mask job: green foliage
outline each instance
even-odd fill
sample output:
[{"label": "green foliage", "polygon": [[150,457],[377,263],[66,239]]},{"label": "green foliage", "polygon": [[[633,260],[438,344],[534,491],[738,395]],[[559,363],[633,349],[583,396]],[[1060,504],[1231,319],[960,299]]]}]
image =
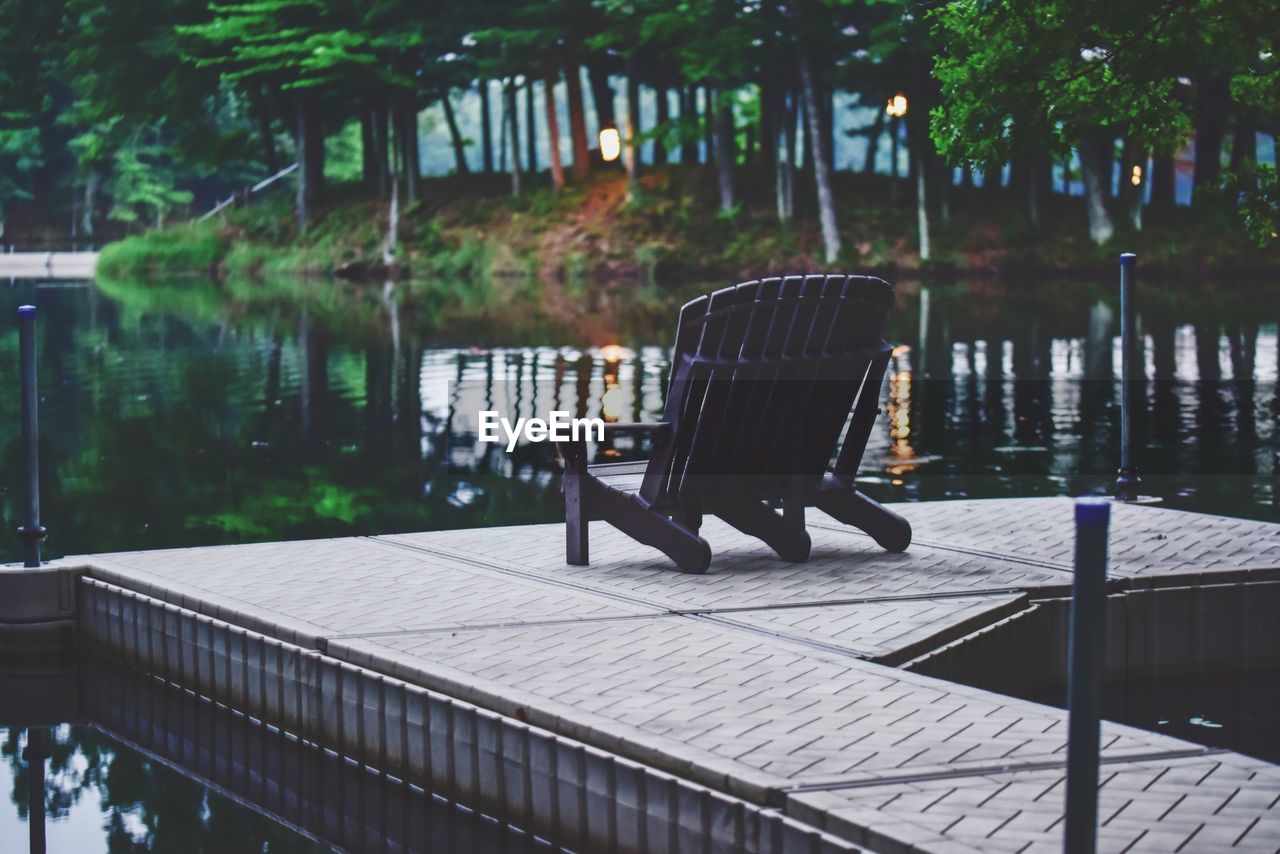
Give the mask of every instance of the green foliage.
[{"label": "green foliage", "polygon": [[1280,240],[1280,181],[1275,167],[1268,164],[1245,164],[1240,171],[1226,175],[1225,186],[1229,193],[1236,195],[1239,201],[1240,217],[1249,236],[1260,247],[1268,247]]},{"label": "green foliage", "polygon": [[193,197],[192,192],[175,188],[176,169],[164,146],[156,140],[160,132],[158,128],[150,141],[143,141],[143,133],[137,133],[116,150],[113,157],[111,178],[107,186],[114,203],[108,214],[110,218],[132,225],[140,220],[162,226],[164,218],[173,208],[189,204]]},{"label": "green foliage", "polygon": [[348,121],[335,133],[329,135],[325,141],[325,174],[327,178],[339,182],[348,183],[358,181],[362,175],[362,151],[361,128],[359,121]]},{"label": "green foliage", "polygon": [[133,273],[213,272],[226,249],[216,230],[208,224],[195,224],[154,231],[105,245],[98,260],[98,271],[109,276]]},{"label": "green foliage", "polygon": [[[1196,3],[1162,0],[1118,4],[1107,0],[958,0],[938,6],[931,14],[934,34],[943,46],[933,65],[944,99],[933,113],[932,136],[940,152],[954,160],[967,159],[982,165],[997,164],[1024,153],[1045,148],[1062,157],[1100,127],[1125,134],[1142,148],[1168,154],[1188,139],[1192,129],[1192,99],[1185,96],[1183,74],[1206,67],[1236,67],[1236,91],[1266,101],[1266,76],[1258,76],[1259,66],[1272,64],[1280,6],[1275,0],[1240,5],[1230,0],[1202,0]],[[1270,90],[1270,106],[1277,104],[1274,84]]]},{"label": "green foliage", "polygon": [[1039,0],[1035,2],[962,0],[940,6],[933,14],[935,33],[947,49],[937,57],[934,68],[942,89],[943,103],[933,111],[933,139],[942,153],[954,160],[969,159],[981,165],[998,164],[1027,151],[1046,148],[1061,157],[1100,126],[1126,130],[1148,148],[1169,153],[1190,131],[1189,107],[1173,95],[1178,80],[1158,58],[1172,49],[1148,13],[1148,4],[1118,4],[1096,0]]}]

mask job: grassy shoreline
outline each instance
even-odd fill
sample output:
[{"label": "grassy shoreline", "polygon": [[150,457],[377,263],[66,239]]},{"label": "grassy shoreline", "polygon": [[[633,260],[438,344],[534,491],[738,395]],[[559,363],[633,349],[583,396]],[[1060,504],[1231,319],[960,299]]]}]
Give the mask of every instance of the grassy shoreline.
[{"label": "grassy shoreline", "polygon": [[[825,269],[812,197],[797,193],[797,218],[787,226],[778,224],[764,176],[743,175],[743,197],[731,216],[719,212],[711,173],[704,168],[665,167],[647,173],[630,201],[624,175],[609,170],[559,193],[540,186],[512,199],[505,175],[423,179],[417,201],[403,209],[394,271],[382,263],[388,216],[388,202],[355,185],[335,186],[313,211],[309,231],[299,236],[288,199],[278,198],[197,224],[185,224],[128,238],[104,246],[98,269],[112,276],[148,276],[193,273],[244,278],[303,275],[382,280],[391,274],[430,277],[516,276],[571,286],[584,281],[732,280],[785,271]],[[1103,247],[1094,247],[1085,237],[1084,201],[1078,197],[1052,196],[1044,205],[1041,229],[1032,230],[1012,191],[955,188],[948,222],[933,211],[934,259],[922,264],[918,254],[915,210],[904,186],[898,204],[891,204],[887,178],[841,173],[838,178],[842,257],[832,268],[877,272],[899,278],[936,275],[1096,275],[1113,272],[1117,252],[1137,251],[1146,271],[1181,277],[1227,274],[1269,276],[1280,272],[1280,250],[1261,250],[1246,241],[1231,212],[1211,205],[1147,214],[1148,228],[1138,233],[1117,222],[1117,237]]]}]

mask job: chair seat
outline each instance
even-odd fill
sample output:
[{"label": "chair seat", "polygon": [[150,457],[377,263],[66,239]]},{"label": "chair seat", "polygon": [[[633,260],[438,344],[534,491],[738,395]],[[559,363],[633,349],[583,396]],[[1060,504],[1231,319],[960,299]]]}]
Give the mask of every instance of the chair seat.
[{"label": "chair seat", "polygon": [[587,470],[589,475],[597,480],[603,485],[615,491],[625,494],[634,494],[639,492],[643,481],[648,461],[641,460],[629,462],[596,464],[589,465]]}]

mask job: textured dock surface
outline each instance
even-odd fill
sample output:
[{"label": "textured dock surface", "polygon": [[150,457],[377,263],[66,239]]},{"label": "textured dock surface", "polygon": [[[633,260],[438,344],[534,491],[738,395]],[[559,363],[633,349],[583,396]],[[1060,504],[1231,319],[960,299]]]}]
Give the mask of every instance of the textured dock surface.
[{"label": "textured dock surface", "polygon": [[[816,513],[812,519],[813,555],[807,564],[782,563],[765,547],[711,518],[703,530],[716,556],[707,576],[680,575],[658,553],[593,522],[591,567],[566,566],[561,526],[534,526],[102,555],[83,558],[93,577],[445,693],[760,804],[872,848],[940,850],[1060,850],[1066,714],[1053,708],[909,672],[893,666],[1023,610],[1031,601],[1068,593],[1071,580],[1072,504],[1064,498],[900,504],[916,530],[916,542],[905,555],[886,554],[868,538]],[[1280,850],[1280,766],[1130,727],[1106,723],[1103,730],[1102,845],[1105,850]],[[1280,580],[1280,526],[1147,507],[1114,507],[1111,576],[1132,589]]]},{"label": "textured dock surface", "polygon": [[83,252],[0,252],[0,278],[47,279],[80,279],[93,278],[99,253],[90,251]]}]

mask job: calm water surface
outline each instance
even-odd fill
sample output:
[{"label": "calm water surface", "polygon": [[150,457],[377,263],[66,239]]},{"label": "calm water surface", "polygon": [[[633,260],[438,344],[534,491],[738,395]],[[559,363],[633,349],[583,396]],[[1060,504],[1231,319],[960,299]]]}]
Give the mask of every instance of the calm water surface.
[{"label": "calm water surface", "polygon": [[[662,407],[675,307],[690,295],[653,288],[589,290],[546,310],[528,301],[524,285],[355,285],[326,282],[227,283],[182,280],[157,283],[0,285],[0,379],[17,377],[16,306],[33,301],[39,308],[45,512],[48,555],[547,521],[559,519],[558,469],[549,445],[523,445],[513,454],[475,440],[479,408],[529,416],[555,408],[628,420],[657,417]],[[1119,461],[1118,314],[1109,283],[907,285],[887,335],[897,348],[884,389],[884,409],[860,473],[864,490],[887,500],[1074,494],[1105,490]],[[1280,288],[1265,284],[1144,284],[1145,413],[1139,424],[1147,489],[1176,507],[1280,521],[1277,323],[1280,319]],[[0,560],[15,560],[20,467],[17,394],[0,394]]]},{"label": "calm water surface", "polygon": [[[456,854],[544,854],[561,850],[520,830],[368,769],[138,673],[87,660],[62,669],[54,667],[39,675],[0,673],[0,691],[8,691],[0,716],[0,842],[0,851],[28,851],[55,854],[309,854],[332,851],[414,850]],[[24,711],[14,692],[45,698]]]}]

